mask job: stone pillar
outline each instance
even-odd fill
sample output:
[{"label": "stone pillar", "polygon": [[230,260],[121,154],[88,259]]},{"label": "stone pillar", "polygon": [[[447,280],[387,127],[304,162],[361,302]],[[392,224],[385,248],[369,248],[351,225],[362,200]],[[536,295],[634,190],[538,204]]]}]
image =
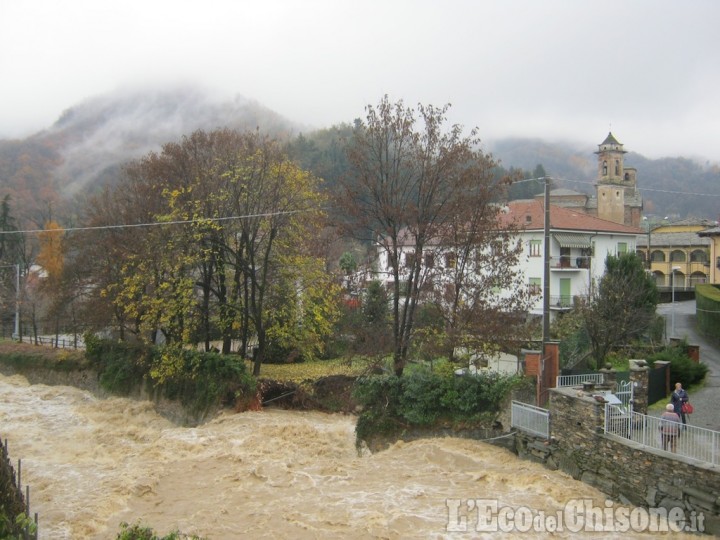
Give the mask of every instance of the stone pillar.
[{"label": "stone pillar", "polygon": [[604,378],[604,383],[610,386],[611,391],[615,393],[617,386],[617,372],[613,369],[611,364],[607,364],[604,368],[599,369],[599,372],[603,374]]},{"label": "stone pillar", "polygon": [[648,408],[649,367],[645,360],[637,360],[629,359],[630,371],[630,381],[633,386],[633,411],[643,414],[647,414]]}]

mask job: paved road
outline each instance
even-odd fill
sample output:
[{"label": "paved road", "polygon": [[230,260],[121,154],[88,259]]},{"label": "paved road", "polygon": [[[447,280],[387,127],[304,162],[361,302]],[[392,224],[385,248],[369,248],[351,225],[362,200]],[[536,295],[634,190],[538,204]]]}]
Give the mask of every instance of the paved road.
[{"label": "paved road", "polygon": [[[658,305],[658,313],[666,316],[666,323],[667,335],[671,337],[686,338],[689,345],[700,345],[700,360],[710,368],[703,388],[690,394],[690,399],[696,411],[689,417],[689,423],[696,426],[720,431],[720,344],[699,334],[696,329],[695,300],[687,301],[663,304]],[[673,317],[674,319],[674,335],[673,332]]]}]

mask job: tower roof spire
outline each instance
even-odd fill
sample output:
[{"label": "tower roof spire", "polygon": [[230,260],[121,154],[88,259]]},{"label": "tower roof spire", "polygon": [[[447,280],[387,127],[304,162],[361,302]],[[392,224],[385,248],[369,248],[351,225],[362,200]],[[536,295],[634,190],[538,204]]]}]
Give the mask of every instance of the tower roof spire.
[{"label": "tower roof spire", "polygon": [[618,145],[623,144],[619,142],[613,135],[611,131],[610,131],[607,136],[605,140],[600,144],[602,145],[609,144]]}]

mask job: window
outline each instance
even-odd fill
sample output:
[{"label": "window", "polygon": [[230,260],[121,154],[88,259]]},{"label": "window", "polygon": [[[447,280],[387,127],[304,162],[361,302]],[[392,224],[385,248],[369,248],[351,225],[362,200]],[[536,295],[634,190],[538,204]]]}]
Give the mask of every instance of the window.
[{"label": "window", "polygon": [[615,160],[615,176],[619,176],[620,172],[620,169],[619,160]]},{"label": "window", "polygon": [[429,253],[425,253],[424,258],[424,265],[428,268],[434,268],[434,253],[430,252]]},{"label": "window", "polygon": [[414,266],[415,262],[415,254],[414,252],[410,252],[405,254],[405,264],[406,268],[411,268]]},{"label": "window", "polygon": [[603,167],[602,172],[603,176],[606,176],[608,174],[607,161],[603,161]]},{"label": "window", "polygon": [[541,294],[542,290],[541,291],[542,285],[541,278],[536,277],[529,278],[528,286],[530,294]]},{"label": "window", "polygon": [[455,268],[456,264],[456,255],[453,253],[446,253],[445,256],[445,266],[448,268]]},{"label": "window", "polygon": [[627,253],[628,251],[628,244],[625,242],[619,242],[617,246],[617,252],[618,254]]},{"label": "window", "polygon": [[565,268],[570,267],[570,261],[571,249],[566,247],[560,247],[560,267]]},{"label": "window", "polygon": [[530,240],[529,246],[530,256],[534,257],[538,257],[542,255],[541,250],[541,246],[542,242],[539,240]]},{"label": "window", "polygon": [[686,260],[686,255],[684,251],[680,250],[673,250],[670,257],[671,262],[685,262]]},{"label": "window", "polygon": [[702,250],[695,250],[691,253],[690,258],[690,262],[704,263],[708,262],[708,258],[706,253]]},{"label": "window", "polygon": [[652,252],[651,258],[652,262],[665,262],[665,255],[664,251],[656,250]]}]

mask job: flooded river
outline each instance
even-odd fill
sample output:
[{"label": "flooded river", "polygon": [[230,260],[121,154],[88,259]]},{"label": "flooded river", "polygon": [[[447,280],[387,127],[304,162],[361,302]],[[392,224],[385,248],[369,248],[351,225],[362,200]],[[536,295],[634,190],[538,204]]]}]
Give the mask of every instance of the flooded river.
[{"label": "flooded river", "polygon": [[[497,499],[499,507],[525,508],[527,512],[557,514],[572,500],[587,499],[603,508],[605,497],[600,492],[559,472],[553,472],[483,442],[446,438],[400,443],[381,453],[358,455],[354,442],[353,416],[274,410],[221,415],[198,428],[178,427],[156,413],[151,403],[119,398],[101,399],[79,389],[62,386],[30,385],[22,376],[0,377],[0,434],[9,440],[11,458],[23,460],[23,483],[31,486],[32,511],[39,513],[41,539],[114,539],[121,521],[141,521],[165,535],[174,529],[211,539],[258,538],[320,539],[325,538],[491,538],[493,532],[477,532],[478,514],[476,499]],[[533,528],[528,532],[513,531],[508,537],[541,538],[549,535]],[[603,533],[601,537],[657,537],[656,533],[641,534]],[[570,538],[579,534],[565,529],[554,536]]]}]

